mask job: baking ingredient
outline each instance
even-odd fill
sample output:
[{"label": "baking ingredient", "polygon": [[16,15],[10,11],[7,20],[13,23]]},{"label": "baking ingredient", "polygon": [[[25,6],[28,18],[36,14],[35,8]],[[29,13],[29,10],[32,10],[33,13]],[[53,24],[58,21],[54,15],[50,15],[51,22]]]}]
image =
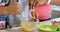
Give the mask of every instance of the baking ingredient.
[{"label": "baking ingredient", "polygon": [[51,28],[47,27],[46,28],[42,28],[40,29],[45,30],[48,31],[46,30],[51,31]]},{"label": "baking ingredient", "polygon": [[27,22],[22,22],[22,27],[24,32],[32,32],[35,26],[35,23],[34,22],[30,22],[26,23]]},{"label": "baking ingredient", "polygon": [[54,26],[50,25],[38,25],[38,32],[56,32],[56,28]]}]

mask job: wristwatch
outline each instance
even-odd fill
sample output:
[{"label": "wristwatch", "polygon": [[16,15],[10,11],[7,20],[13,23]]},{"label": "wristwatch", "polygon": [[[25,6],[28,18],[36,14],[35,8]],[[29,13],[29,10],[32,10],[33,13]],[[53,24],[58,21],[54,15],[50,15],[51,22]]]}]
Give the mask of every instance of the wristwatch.
[{"label": "wristwatch", "polygon": [[52,3],[51,2],[51,0],[48,0],[47,3],[48,4]]}]

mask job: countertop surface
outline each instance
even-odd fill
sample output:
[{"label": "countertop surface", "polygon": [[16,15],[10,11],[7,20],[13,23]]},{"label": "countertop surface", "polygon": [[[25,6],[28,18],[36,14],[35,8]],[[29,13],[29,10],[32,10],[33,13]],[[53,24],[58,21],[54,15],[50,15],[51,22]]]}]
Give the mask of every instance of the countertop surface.
[{"label": "countertop surface", "polygon": [[[14,27],[10,29],[8,28],[9,29],[0,30],[0,32],[23,32],[21,27]],[[50,20],[47,21],[39,22],[40,26],[42,24],[46,24],[51,25],[52,23],[52,21]],[[57,19],[53,19],[55,20],[59,20],[60,18],[55,18]],[[36,31],[35,30],[35,32],[36,32]]]},{"label": "countertop surface", "polygon": [[[9,29],[0,30],[0,32],[23,32],[21,27],[14,27],[10,29],[8,28]],[[49,20],[47,21],[39,22],[39,24],[49,24],[50,25],[51,24],[51,20]],[[34,31],[36,32],[36,30]]]}]

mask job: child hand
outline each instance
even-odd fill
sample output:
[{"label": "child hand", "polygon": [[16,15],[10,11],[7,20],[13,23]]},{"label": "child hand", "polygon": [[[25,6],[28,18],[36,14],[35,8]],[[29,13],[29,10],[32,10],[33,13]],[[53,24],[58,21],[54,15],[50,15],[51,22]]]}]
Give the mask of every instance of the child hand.
[{"label": "child hand", "polygon": [[38,19],[38,15],[36,11],[35,10],[34,8],[32,12],[31,10],[32,18],[33,19],[37,20]]}]

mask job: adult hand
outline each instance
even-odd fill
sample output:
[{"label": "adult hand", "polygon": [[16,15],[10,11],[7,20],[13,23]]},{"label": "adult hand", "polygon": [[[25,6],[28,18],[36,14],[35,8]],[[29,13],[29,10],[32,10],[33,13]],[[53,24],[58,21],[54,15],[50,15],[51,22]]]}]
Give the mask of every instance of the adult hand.
[{"label": "adult hand", "polygon": [[19,5],[16,6],[18,6],[17,11],[20,15],[23,11],[23,8]]}]

